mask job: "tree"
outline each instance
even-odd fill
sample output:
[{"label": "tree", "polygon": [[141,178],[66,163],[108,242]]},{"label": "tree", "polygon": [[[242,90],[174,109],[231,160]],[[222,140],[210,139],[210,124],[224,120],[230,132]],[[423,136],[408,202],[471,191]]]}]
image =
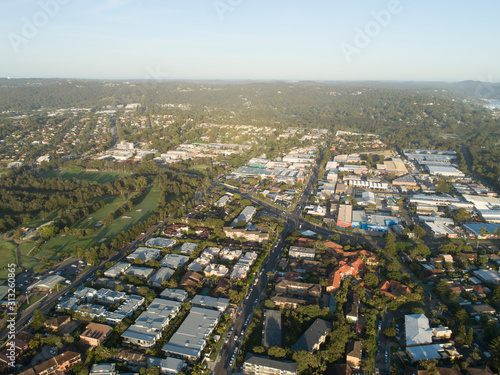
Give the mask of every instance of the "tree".
[{"label": "tree", "polygon": [[310,353],[306,351],[301,350],[293,354],[293,359],[297,364],[297,368],[298,374],[305,374],[303,373],[318,375],[323,373],[326,369],[326,366],[321,362],[319,358]]},{"label": "tree", "polygon": [[493,366],[498,370],[500,370],[500,337],[496,337],[490,342],[489,349],[489,353],[490,353],[492,357],[491,358]]},{"label": "tree", "polygon": [[278,358],[284,358],[286,355],[286,350],[282,348],[277,346],[274,346],[268,349],[268,355]]},{"label": "tree", "polygon": [[466,337],[465,338],[465,345],[472,345],[473,341],[473,328],[471,327],[467,333]]},{"label": "tree", "polygon": [[379,283],[379,279],[378,278],[374,273],[369,272],[364,275],[363,280],[366,286],[372,289],[376,287]]},{"label": "tree", "polygon": [[412,232],[415,238],[418,239],[422,238],[426,233],[424,229],[422,228],[417,224],[416,224]]},{"label": "tree", "polygon": [[447,194],[449,193],[451,188],[448,182],[442,177],[440,177],[437,183],[436,188],[437,192],[443,194]]},{"label": "tree", "polygon": [[42,313],[40,310],[36,309],[35,310],[33,314],[32,320],[30,324],[32,328],[36,331],[42,328],[45,322],[46,322],[46,318]]},{"label": "tree", "polygon": [[393,234],[389,233],[386,236],[386,242],[385,247],[384,249],[387,254],[392,256],[396,255],[396,248],[395,241],[395,237]]},{"label": "tree", "polygon": [[389,327],[385,329],[383,333],[384,333],[384,335],[390,338],[392,338],[396,336],[396,331],[394,327]]}]

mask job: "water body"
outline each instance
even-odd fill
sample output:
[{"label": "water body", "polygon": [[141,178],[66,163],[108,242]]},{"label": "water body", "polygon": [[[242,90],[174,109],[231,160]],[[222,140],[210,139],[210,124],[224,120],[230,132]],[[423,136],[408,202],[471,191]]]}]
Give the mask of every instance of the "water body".
[{"label": "water body", "polygon": [[493,101],[488,101],[490,102],[484,105],[484,106],[491,109],[493,108],[500,109],[500,101],[496,100],[491,100]]}]

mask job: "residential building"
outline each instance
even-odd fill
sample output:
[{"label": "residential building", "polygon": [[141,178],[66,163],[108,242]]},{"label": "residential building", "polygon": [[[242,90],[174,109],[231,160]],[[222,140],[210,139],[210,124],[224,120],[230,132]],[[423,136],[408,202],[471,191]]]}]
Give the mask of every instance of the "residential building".
[{"label": "residential building", "polygon": [[408,294],[411,293],[411,289],[407,286],[398,281],[394,280],[387,281],[386,279],[386,281],[382,281],[377,288],[377,289],[381,290],[384,295],[390,298],[396,299],[398,297],[406,293]]},{"label": "residential building", "polygon": [[123,262],[119,262],[104,272],[104,276],[111,278],[115,278],[124,273],[131,265],[128,263]]},{"label": "residential building", "polygon": [[166,288],[161,292],[160,297],[163,298],[177,301],[181,302],[185,302],[187,300],[188,296],[187,292],[185,290],[181,289],[174,289]]},{"label": "residential building", "polygon": [[47,319],[45,323],[44,322],[45,327],[49,328],[53,330],[58,330],[62,329],[65,325],[72,321],[70,316],[62,315],[63,316],[52,317]]},{"label": "residential building", "polygon": [[179,283],[179,287],[182,288],[191,288],[195,289],[198,287],[198,283],[202,281],[203,281],[204,277],[201,275],[197,273],[192,271],[188,271],[182,278],[180,282]]},{"label": "residential building", "polygon": [[206,341],[219,321],[220,312],[217,310],[206,309],[198,307],[192,307],[188,315],[181,325],[168,342],[162,349],[168,356],[178,357],[189,360],[194,361],[198,359],[206,345]]},{"label": "residential building", "polygon": [[127,274],[146,279],[147,279],[156,271],[152,268],[142,267],[136,266],[131,266],[124,272]]},{"label": "residential building", "polygon": [[281,360],[271,359],[266,357],[254,355],[249,353],[246,358],[243,364],[243,373],[246,375],[297,375],[297,364],[296,362]]},{"label": "residential building", "polygon": [[462,357],[453,345],[449,343],[445,344],[435,344],[423,345],[407,347],[406,352],[411,360],[412,362],[437,359],[437,360],[445,358],[450,359],[456,359]]},{"label": "residential building", "polygon": [[149,357],[147,360],[147,368],[155,366],[159,368],[161,374],[168,375],[174,375],[180,373],[186,366],[186,362],[180,359],[172,357],[163,358]]},{"label": "residential building", "polygon": [[80,341],[91,347],[99,346],[110,336],[112,332],[112,328],[106,325],[91,322],[87,326],[84,332],[80,336]]},{"label": "residential building", "polygon": [[163,282],[164,281],[168,281],[175,272],[173,269],[166,267],[161,267],[149,280],[149,282],[155,287],[161,287]]},{"label": "residential building", "polygon": [[162,266],[169,267],[175,270],[176,269],[181,267],[189,261],[189,256],[177,254],[167,254],[161,261],[160,263]]},{"label": "residential building", "polygon": [[361,364],[362,354],[362,345],[361,341],[358,341],[350,340],[347,345],[346,362],[351,368],[355,369],[359,369]]},{"label": "residential building", "polygon": [[248,241],[257,242],[261,243],[269,240],[269,234],[264,232],[247,230],[246,228],[240,228],[224,227],[223,229],[226,236],[233,239],[243,238]]},{"label": "residential building", "polygon": [[67,351],[50,359],[40,364],[33,367],[34,370],[37,375],[50,375],[55,374],[59,372],[65,373],[78,364],[82,363],[81,354],[75,352]]},{"label": "residential building", "polygon": [[317,298],[321,297],[321,285],[317,284],[308,283],[296,282],[286,280],[282,280],[275,285],[275,291],[284,295],[289,296],[313,297]]},{"label": "residential building", "polygon": [[226,298],[216,298],[208,296],[196,295],[191,301],[192,305],[206,308],[210,308],[215,309],[223,313],[225,312],[229,304],[230,300]]},{"label": "residential building", "polygon": [[265,310],[264,315],[264,319],[262,341],[262,345],[267,348],[275,346],[282,347],[282,321],[281,312],[276,310]]},{"label": "residential building", "polygon": [[314,260],[316,252],[316,250],[312,248],[308,248],[296,246],[291,246],[289,250],[289,257],[292,258],[309,259]]},{"label": "residential building", "polygon": [[317,318],[313,323],[299,339],[292,347],[292,350],[296,351],[303,350],[311,353],[318,350],[321,344],[324,343],[327,337],[331,331],[331,323],[322,319]]},{"label": "residential building", "polygon": [[246,206],[242,211],[233,221],[229,226],[233,227],[237,226],[240,221],[244,221],[247,223],[251,221],[253,217],[256,213],[256,208],[252,206]]},{"label": "residential building", "polygon": [[151,238],[146,241],[146,246],[150,247],[165,248],[169,248],[174,247],[177,241],[174,239],[167,239],[165,238],[158,237],[154,238]]},{"label": "residential building", "polygon": [[103,363],[97,364],[97,363],[92,366],[89,375],[116,375],[117,373],[115,370],[116,364],[114,363]]},{"label": "residential building", "polygon": [[162,252],[158,249],[145,247],[138,247],[137,250],[127,256],[126,259],[132,262],[136,259],[141,259],[145,262],[149,261],[150,260],[155,260],[159,258]]},{"label": "residential building", "polygon": [[347,263],[344,261],[340,261],[339,264],[329,276],[326,291],[329,292],[337,290],[340,286],[341,281],[348,277],[357,277],[361,274],[364,269],[365,262],[359,258],[355,260]]}]

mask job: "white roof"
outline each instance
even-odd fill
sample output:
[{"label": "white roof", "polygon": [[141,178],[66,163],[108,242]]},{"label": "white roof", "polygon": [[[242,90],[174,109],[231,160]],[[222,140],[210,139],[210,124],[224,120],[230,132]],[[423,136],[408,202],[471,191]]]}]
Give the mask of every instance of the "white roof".
[{"label": "white roof", "polygon": [[413,314],[405,316],[405,325],[406,345],[408,346],[429,344],[432,343],[433,330],[430,327],[428,318],[423,314]]}]

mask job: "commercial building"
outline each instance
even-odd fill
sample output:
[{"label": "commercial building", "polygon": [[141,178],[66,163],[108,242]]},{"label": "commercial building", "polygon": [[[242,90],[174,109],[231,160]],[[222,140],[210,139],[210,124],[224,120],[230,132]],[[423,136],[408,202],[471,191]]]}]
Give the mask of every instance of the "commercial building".
[{"label": "commercial building", "polygon": [[484,282],[496,284],[500,283],[500,273],[496,271],[490,270],[481,269],[473,272],[474,276],[475,276]]},{"label": "commercial building", "polygon": [[51,292],[56,288],[57,284],[62,284],[66,280],[64,277],[57,275],[51,275],[43,279],[28,287],[28,290],[32,289],[37,290],[48,292]]},{"label": "commercial building", "polygon": [[348,205],[342,204],[340,205],[339,206],[339,210],[337,222],[337,226],[347,228],[352,226],[352,205]]},{"label": "commercial building", "polygon": [[217,310],[206,309],[198,307],[192,307],[187,317],[166,345],[162,349],[168,355],[194,361],[198,359],[206,345],[206,341],[213,331],[219,320],[220,312]]},{"label": "commercial building", "polygon": [[437,175],[447,177],[455,177],[457,178],[462,177],[466,177],[464,176],[466,175],[456,168],[450,165],[451,166],[439,165],[426,165],[425,167],[429,173],[429,174],[433,175]]},{"label": "commercial building", "polygon": [[243,373],[246,375],[273,375],[277,374],[282,375],[297,375],[297,364],[296,362],[281,360],[277,360],[251,354],[247,354],[247,356],[243,365]]}]

